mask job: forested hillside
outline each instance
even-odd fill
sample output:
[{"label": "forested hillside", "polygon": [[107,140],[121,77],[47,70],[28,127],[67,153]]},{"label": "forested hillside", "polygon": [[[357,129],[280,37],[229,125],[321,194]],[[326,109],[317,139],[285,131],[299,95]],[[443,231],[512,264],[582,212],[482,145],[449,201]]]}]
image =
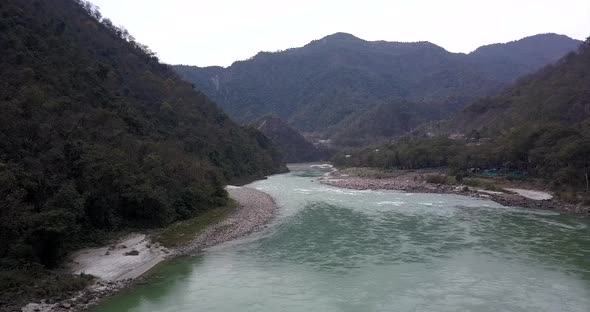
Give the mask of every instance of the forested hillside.
[{"label": "forested hillside", "polygon": [[[451,53],[429,42],[408,43],[379,41],[369,42],[344,33],[338,33],[312,42],[303,47],[275,53],[262,52],[248,60],[236,62],[228,68],[215,67],[201,68],[186,66],[174,67],[180,74],[218,102],[231,116],[242,122],[249,122],[267,114],[276,114],[300,131],[337,135],[344,133],[360,135],[349,139],[355,141],[376,136],[393,136],[401,134],[415,126],[414,119],[418,122],[447,117],[477,98],[496,94],[501,88],[522,74],[531,72],[559,58],[577,47],[581,43],[568,37],[551,34],[534,36],[510,43],[483,47],[468,55]],[[377,123],[374,133],[370,127],[363,126],[365,132],[359,133],[358,129],[351,129],[350,121],[371,110],[380,110],[384,109],[407,110],[413,117],[406,126],[390,127],[385,119],[361,121]],[[424,106],[437,108],[433,111],[423,110]],[[386,107],[399,102],[402,107]]]},{"label": "forested hillside", "polygon": [[[450,121],[442,124],[438,131],[439,137],[429,137],[424,133],[375,148],[349,151],[335,157],[334,162],[341,166],[366,166],[386,168],[421,168],[447,166],[456,174],[463,175],[476,171],[491,169],[507,174],[515,174],[544,179],[564,198],[576,202],[585,201],[590,204],[590,112],[588,108],[590,101],[590,39],[575,52],[570,53],[554,65],[550,65],[534,74],[524,78],[497,96],[476,102]],[[454,132],[458,132],[450,138],[445,137]]]},{"label": "forested hillside", "polygon": [[352,115],[343,120],[341,124],[346,126],[332,128],[328,129],[327,134],[333,141],[336,146],[345,146],[352,147],[390,141],[400,134],[403,134],[428,121],[440,119],[447,114],[442,111],[440,106],[427,103],[415,103],[400,99],[392,99],[375,102],[373,106],[357,114]]},{"label": "forested hillside", "polygon": [[[268,139],[256,130],[237,126],[203,94],[195,91],[190,84],[181,80],[146,47],[136,42],[125,30],[115,27],[90,4],[72,0],[2,0],[0,6],[0,204],[0,293],[4,296],[16,289],[25,298],[27,287],[33,287],[26,278],[6,272],[25,270],[28,278],[39,276],[32,272],[35,267],[55,267],[69,249],[101,239],[104,233],[124,228],[162,226],[176,220],[188,218],[212,207],[224,204],[227,198],[224,186],[227,181],[257,178],[284,169],[278,153]],[[57,281],[46,289],[39,283],[34,290],[41,294],[59,286]]]},{"label": "forested hillside", "polygon": [[282,154],[285,161],[289,163],[296,163],[317,161],[322,159],[324,155],[318,148],[308,141],[298,132],[283,121],[278,117],[273,115],[267,115],[257,121],[252,125],[271,140]]},{"label": "forested hillside", "polygon": [[574,51],[582,43],[577,40],[573,40],[567,36],[554,34],[540,34],[511,42],[494,44],[483,46],[468,54],[467,56],[470,61],[479,66],[486,76],[494,80],[510,82],[526,74],[532,73],[545,65],[553,63],[565,55],[568,51]]},{"label": "forested hillside", "polygon": [[467,132],[474,129],[492,131],[506,129],[526,123],[535,123],[558,122],[570,125],[585,121],[590,115],[590,53],[587,42],[576,51],[570,53],[555,64],[549,65],[536,73],[522,78],[513,86],[505,90],[495,97],[483,99],[467,107],[448,124],[448,128],[463,132]]}]

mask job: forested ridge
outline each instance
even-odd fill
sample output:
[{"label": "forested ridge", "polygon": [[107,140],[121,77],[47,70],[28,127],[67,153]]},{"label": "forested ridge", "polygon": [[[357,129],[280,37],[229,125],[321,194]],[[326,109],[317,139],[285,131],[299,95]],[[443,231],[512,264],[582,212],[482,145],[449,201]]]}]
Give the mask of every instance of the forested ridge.
[{"label": "forested ridge", "polygon": [[251,125],[261,132],[273,142],[284,158],[285,162],[290,163],[297,163],[317,161],[322,159],[327,154],[315,146],[294,129],[288,125],[278,117],[274,115],[266,115]]},{"label": "forested ridge", "polygon": [[[267,114],[275,114],[300,131],[323,134],[325,138],[332,138],[337,145],[358,144],[374,137],[381,138],[402,135],[425,121],[445,119],[478,98],[493,95],[521,75],[532,72],[574,50],[581,42],[561,35],[549,34],[536,35],[513,42],[482,47],[469,54],[451,53],[429,42],[404,43],[400,42],[366,41],[344,33],[336,33],[301,47],[274,53],[262,52],[250,59],[236,62],[229,67],[211,67],[175,66],[178,72],[214,99],[236,120],[247,123]],[[410,118],[402,122],[398,119],[372,118],[384,112],[400,111]],[[360,130],[354,125],[362,125]]]},{"label": "forested ridge", "polygon": [[443,126],[443,130],[450,131],[466,132],[474,129],[486,132],[494,132],[528,123],[543,123],[552,122],[570,124],[584,123],[590,116],[590,53],[587,41],[577,51],[573,51],[554,64],[550,64],[534,74],[522,77],[516,84],[506,89],[497,96],[482,99],[467,107]]},{"label": "forested ridge", "polygon": [[336,146],[344,146],[351,147],[390,141],[391,139],[408,132],[422,124],[434,120],[438,120],[449,114],[440,106],[429,103],[424,103],[412,102],[398,98],[375,102],[371,108],[348,117],[341,122],[344,126],[331,128],[326,132]]},{"label": "forested ridge", "polygon": [[[148,48],[136,42],[128,32],[115,26],[90,4],[79,0],[2,0],[0,6],[0,204],[0,301],[5,301],[16,290],[23,298],[34,293],[45,296],[60,285],[56,280],[43,287],[43,269],[57,266],[68,250],[102,240],[105,233],[130,228],[157,227],[194,216],[212,207],[223,205],[228,198],[223,186],[229,181],[254,179],[285,169],[279,153],[267,138],[255,129],[236,125],[202,93],[193,90],[192,85],[183,81]],[[36,279],[34,283],[24,276]]]},{"label": "forested ridge", "polygon": [[523,78],[497,96],[479,100],[448,121],[422,130],[389,144],[369,148],[347,151],[336,156],[334,162],[341,166],[366,166],[386,168],[402,168],[411,169],[448,166],[453,174],[462,175],[488,169],[509,175],[542,178],[565,199],[578,203],[590,203],[590,112],[588,108],[590,101],[590,40],[586,40],[577,51],[570,53],[556,63]]}]

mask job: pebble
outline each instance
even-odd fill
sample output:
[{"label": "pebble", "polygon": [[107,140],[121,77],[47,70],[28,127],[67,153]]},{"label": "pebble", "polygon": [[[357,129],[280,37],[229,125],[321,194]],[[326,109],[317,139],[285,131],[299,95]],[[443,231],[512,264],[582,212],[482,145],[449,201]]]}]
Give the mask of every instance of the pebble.
[{"label": "pebble", "polygon": [[223,222],[217,225],[211,226],[188,246],[186,246],[179,251],[180,254],[191,254],[199,251],[205,248],[241,237],[264,228],[265,224],[269,222],[275,215],[277,208],[276,204],[270,195],[257,190],[245,187],[227,188],[231,198],[239,202],[240,206],[234,213]]}]

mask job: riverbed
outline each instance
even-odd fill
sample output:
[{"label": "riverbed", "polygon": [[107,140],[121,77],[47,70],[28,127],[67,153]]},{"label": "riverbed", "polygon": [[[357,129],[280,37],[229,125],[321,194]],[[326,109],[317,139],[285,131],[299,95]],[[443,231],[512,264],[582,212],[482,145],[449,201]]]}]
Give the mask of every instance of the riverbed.
[{"label": "riverbed", "polygon": [[328,170],[303,165],[292,167],[292,173],[273,176],[249,185],[271,195],[280,207],[275,219],[266,229],[244,238],[216,246],[198,256],[179,259],[161,265],[149,277],[146,284],[128,290],[104,302],[93,311],[344,311],[590,311],[590,223],[587,219],[548,211],[502,206],[491,201],[456,195],[408,193],[393,191],[364,191],[343,189],[318,183],[318,178]]}]

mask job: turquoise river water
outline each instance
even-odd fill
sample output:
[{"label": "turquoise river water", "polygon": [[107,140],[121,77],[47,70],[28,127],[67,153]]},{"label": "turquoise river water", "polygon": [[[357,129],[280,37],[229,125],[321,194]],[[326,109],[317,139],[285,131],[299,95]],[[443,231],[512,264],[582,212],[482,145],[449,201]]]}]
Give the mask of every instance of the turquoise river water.
[{"label": "turquoise river water", "polygon": [[324,171],[304,165],[291,168],[291,173],[273,176],[248,186],[271,194],[280,206],[278,216],[265,231],[209,249],[200,256],[174,260],[158,267],[145,284],[126,291],[104,302],[93,312],[142,311],[148,312],[163,311],[256,311],[326,311],[515,311],[554,312],[563,311],[590,312],[590,223],[587,219],[546,211],[504,207],[494,202],[453,195],[407,193],[391,191],[357,191],[337,188],[320,184],[317,179]]}]

